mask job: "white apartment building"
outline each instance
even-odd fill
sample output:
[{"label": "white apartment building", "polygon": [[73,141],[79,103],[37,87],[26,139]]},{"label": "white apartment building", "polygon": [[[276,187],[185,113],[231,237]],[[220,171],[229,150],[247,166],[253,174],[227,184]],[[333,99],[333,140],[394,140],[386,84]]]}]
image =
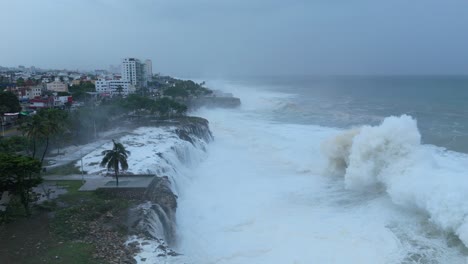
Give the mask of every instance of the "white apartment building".
[{"label": "white apartment building", "polygon": [[122,87],[121,95],[127,95],[134,92],[134,87],[129,81],[123,80],[112,80],[98,79],[95,84],[96,90],[96,92],[101,93],[107,93],[113,96],[114,95],[118,95],[119,93],[119,87]]},{"label": "white apartment building", "polygon": [[129,82],[133,85],[137,87],[142,87],[143,85],[143,73],[142,64],[139,59],[131,58],[125,58],[122,60],[121,71],[122,75],[122,79]]},{"label": "white apartment building", "polygon": [[152,64],[151,60],[147,60],[143,64],[139,59],[133,58],[124,58],[122,60],[121,69],[122,79],[128,81],[136,87],[147,87],[148,80],[152,77]]},{"label": "white apartment building", "polygon": [[27,95],[28,99],[32,99],[36,97],[40,97],[42,93],[42,86],[33,86],[35,87],[30,87],[26,92],[26,97]]}]

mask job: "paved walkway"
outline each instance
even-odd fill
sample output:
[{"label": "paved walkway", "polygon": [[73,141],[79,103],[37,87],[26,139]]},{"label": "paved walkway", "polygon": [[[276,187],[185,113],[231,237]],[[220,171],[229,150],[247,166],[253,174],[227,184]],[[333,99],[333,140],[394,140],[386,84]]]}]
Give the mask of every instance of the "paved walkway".
[{"label": "paved walkway", "polygon": [[[110,131],[100,133],[100,138],[92,142],[86,144],[80,145],[73,145],[60,149],[60,155],[56,156],[46,156],[45,160],[45,164],[43,167],[48,169],[57,167],[65,165],[74,162],[79,161],[83,157],[98,148],[107,143],[110,143],[112,138],[119,138],[123,136],[131,133],[131,130],[123,129],[115,129]],[[50,150],[50,153],[55,153],[58,151],[56,150]]]},{"label": "paved walkway", "polygon": [[[80,191],[93,191],[100,188],[117,188],[115,185],[115,179],[114,177],[98,175],[84,175],[76,175],[54,176],[43,176],[44,180],[48,181],[63,180],[83,180],[84,178],[85,183],[81,186]],[[119,176],[119,184],[118,188],[143,188],[147,188],[152,181],[155,176]]]}]

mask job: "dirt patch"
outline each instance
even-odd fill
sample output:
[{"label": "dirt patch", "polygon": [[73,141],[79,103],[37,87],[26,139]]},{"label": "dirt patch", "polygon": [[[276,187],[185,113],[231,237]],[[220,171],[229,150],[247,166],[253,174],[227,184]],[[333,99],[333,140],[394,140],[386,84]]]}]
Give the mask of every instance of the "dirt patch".
[{"label": "dirt patch", "polygon": [[40,255],[49,248],[55,246],[56,242],[50,235],[49,230],[49,218],[48,213],[42,213],[38,214],[31,218],[18,219],[15,222],[0,226],[0,263],[32,263],[30,261]]}]

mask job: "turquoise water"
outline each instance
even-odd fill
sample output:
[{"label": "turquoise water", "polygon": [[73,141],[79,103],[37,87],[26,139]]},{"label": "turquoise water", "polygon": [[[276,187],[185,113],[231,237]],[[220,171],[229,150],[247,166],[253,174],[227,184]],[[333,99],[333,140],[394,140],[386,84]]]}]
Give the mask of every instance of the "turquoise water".
[{"label": "turquoise water", "polygon": [[373,125],[379,124],[386,116],[408,114],[417,119],[422,136],[423,143],[435,145],[459,152],[468,152],[468,76],[375,76],[371,77],[359,76],[337,76],[331,77],[303,76],[295,77],[272,77],[252,78],[232,81],[232,83],[247,86],[264,88],[293,95],[287,102],[283,102],[279,109],[270,118],[282,122],[304,124],[313,124],[330,127],[347,128],[367,124]]}]

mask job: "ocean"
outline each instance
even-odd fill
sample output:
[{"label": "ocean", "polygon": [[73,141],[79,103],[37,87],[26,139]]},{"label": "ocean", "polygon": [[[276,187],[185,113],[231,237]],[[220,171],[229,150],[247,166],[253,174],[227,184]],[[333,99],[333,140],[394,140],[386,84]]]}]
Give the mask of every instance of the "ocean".
[{"label": "ocean", "polygon": [[372,77],[350,76],[330,77],[295,77],[285,78],[276,77],[255,78],[233,82],[243,86],[257,87],[291,94],[292,98],[285,102],[284,108],[274,111],[273,116],[276,120],[302,124],[311,124],[331,127],[348,128],[354,126],[379,124],[386,116],[407,114],[417,119],[419,129],[423,137],[423,143],[431,144],[462,152],[468,153],[468,123],[466,119],[468,112],[468,76],[376,76]]},{"label": "ocean", "polygon": [[359,77],[269,77],[207,82],[209,87],[232,93],[243,101],[240,109],[201,109],[192,114],[209,119],[215,140],[209,144],[203,158],[185,169],[184,181],[177,186],[179,198],[177,213],[178,239],[177,250],[190,260],[183,263],[455,263],[466,263],[468,239],[468,150],[468,122],[465,118],[468,111],[468,78],[455,76]]}]

